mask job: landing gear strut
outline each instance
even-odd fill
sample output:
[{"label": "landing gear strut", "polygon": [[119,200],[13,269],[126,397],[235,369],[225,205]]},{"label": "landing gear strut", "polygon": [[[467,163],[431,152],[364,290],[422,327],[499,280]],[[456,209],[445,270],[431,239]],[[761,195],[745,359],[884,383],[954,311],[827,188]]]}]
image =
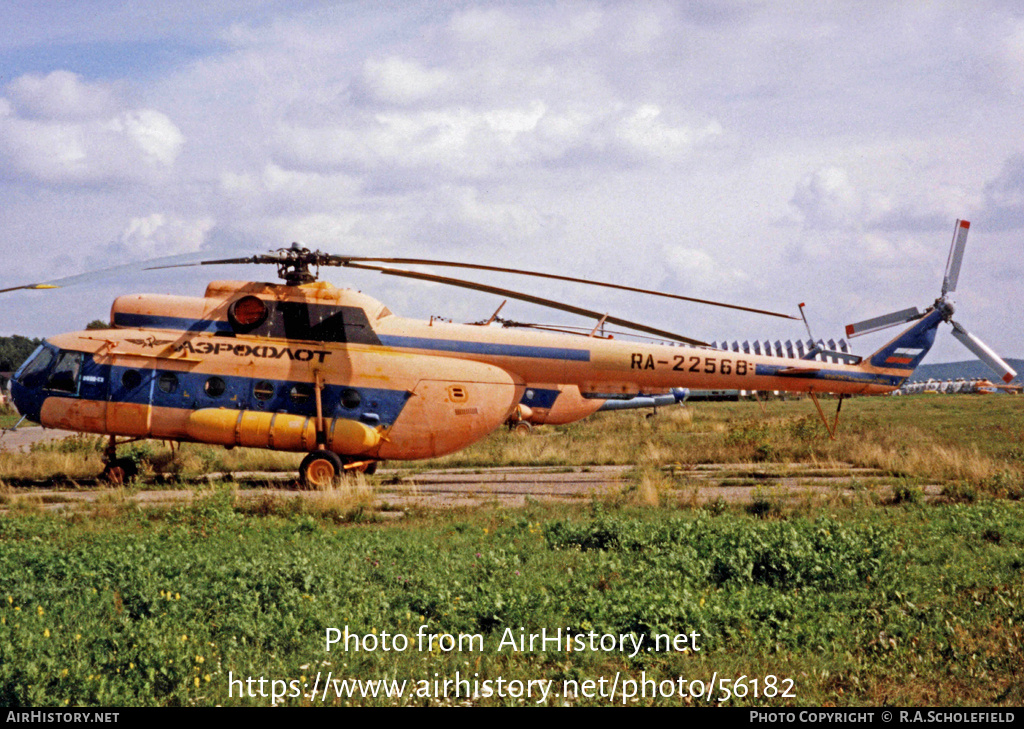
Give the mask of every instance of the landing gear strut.
[{"label": "landing gear strut", "polygon": [[128,458],[116,458],[116,436],[111,435],[105,448],[104,455],[105,464],[100,477],[115,486],[120,486],[130,481],[138,475],[138,465],[135,460]]},{"label": "landing gear strut", "polygon": [[835,440],[839,417],[843,400],[847,396],[841,393],[838,397],[838,401],[834,419],[832,423],[830,424],[820,404],[816,395],[812,390],[808,392],[817,409],[820,417],[825,427],[829,434],[831,440]]}]

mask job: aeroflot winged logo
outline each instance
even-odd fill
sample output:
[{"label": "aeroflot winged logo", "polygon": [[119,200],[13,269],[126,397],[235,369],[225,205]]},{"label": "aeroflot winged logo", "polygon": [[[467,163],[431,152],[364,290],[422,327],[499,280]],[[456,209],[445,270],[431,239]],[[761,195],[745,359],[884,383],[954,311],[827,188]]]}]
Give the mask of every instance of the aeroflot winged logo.
[{"label": "aeroflot winged logo", "polygon": [[239,343],[199,341],[195,343],[191,340],[186,340],[175,349],[182,353],[216,355],[224,353],[233,355],[237,357],[253,357],[267,359],[286,359],[303,362],[315,361],[319,363],[324,362],[331,351],[268,345],[252,345]]},{"label": "aeroflot winged logo", "polygon": [[171,344],[173,340],[156,339],[155,337],[151,336],[144,339],[126,339],[127,342],[146,348],[153,348],[167,344]]}]

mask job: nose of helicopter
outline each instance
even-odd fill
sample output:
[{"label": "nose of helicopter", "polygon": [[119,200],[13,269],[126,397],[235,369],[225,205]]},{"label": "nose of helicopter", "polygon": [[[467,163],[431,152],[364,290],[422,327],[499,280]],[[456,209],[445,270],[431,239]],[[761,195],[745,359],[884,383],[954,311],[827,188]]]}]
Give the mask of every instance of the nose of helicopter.
[{"label": "nose of helicopter", "polygon": [[25,364],[11,378],[7,384],[7,391],[8,399],[12,404],[19,415],[34,422],[39,422],[40,412],[44,395],[41,388],[41,382],[36,378],[23,376],[26,370]]},{"label": "nose of helicopter", "polygon": [[38,421],[39,413],[38,393],[33,393],[30,389],[20,385],[13,380],[9,380],[7,387],[7,392],[8,398],[19,415],[34,421]]}]

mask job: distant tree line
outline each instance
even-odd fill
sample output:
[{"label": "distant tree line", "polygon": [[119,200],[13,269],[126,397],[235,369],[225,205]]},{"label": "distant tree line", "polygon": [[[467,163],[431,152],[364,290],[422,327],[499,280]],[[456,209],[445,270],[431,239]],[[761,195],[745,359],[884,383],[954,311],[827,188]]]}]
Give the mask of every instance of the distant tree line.
[{"label": "distant tree line", "polygon": [[14,372],[28,357],[42,341],[41,339],[32,339],[18,335],[13,335],[9,337],[0,337],[0,373]]}]

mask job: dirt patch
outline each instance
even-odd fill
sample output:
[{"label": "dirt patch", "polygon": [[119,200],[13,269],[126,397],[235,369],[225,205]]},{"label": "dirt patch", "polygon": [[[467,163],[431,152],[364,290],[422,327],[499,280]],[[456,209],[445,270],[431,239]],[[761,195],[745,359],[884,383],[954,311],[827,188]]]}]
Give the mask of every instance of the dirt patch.
[{"label": "dirt patch", "polygon": [[[572,503],[627,496],[638,487],[630,476],[633,466],[595,466],[591,467],[512,467],[481,469],[448,469],[417,472],[382,469],[373,488],[375,507],[389,513],[411,508],[442,509],[491,506],[522,507],[531,501]],[[659,490],[663,502],[696,506],[723,501],[734,504],[750,504],[768,499],[779,501],[810,497],[824,497],[868,491],[889,499],[892,494],[890,479],[878,471],[841,464],[736,464],[669,465],[654,472],[661,475]],[[63,487],[12,488],[5,498],[9,505],[19,499],[35,501],[48,509],[77,509],[92,503],[116,501],[165,506],[190,502],[195,492],[190,488],[111,489],[98,484],[94,487],[67,488]],[[316,497],[316,492],[296,491],[294,473],[240,473],[208,475],[201,480],[230,480],[236,484],[239,499],[278,496]],[[938,495],[939,486],[922,487],[922,496]]]},{"label": "dirt patch", "polygon": [[0,450],[27,451],[33,443],[44,441],[57,440],[78,435],[81,435],[77,432],[45,428],[37,426],[20,427],[16,430],[4,429],[0,430]]}]

